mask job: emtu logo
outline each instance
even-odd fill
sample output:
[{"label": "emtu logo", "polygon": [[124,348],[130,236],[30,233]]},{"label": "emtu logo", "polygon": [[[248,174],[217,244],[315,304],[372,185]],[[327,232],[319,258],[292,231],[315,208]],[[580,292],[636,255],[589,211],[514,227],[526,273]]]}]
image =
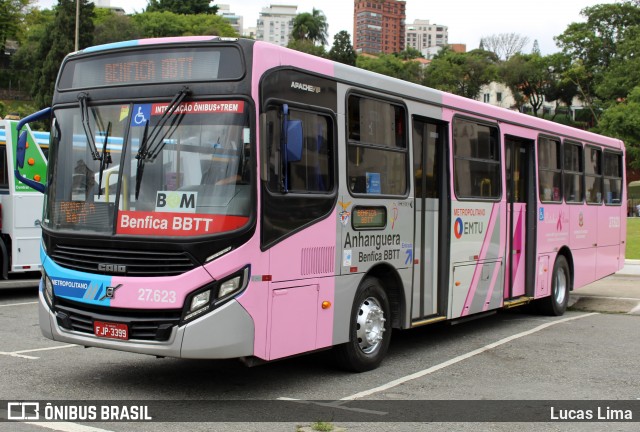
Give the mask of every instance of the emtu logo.
[{"label": "emtu logo", "polygon": [[454,226],[454,234],[456,238],[456,239],[460,239],[462,237],[464,230],[464,226],[463,222],[461,218],[457,218],[455,221]]},{"label": "emtu logo", "polygon": [[186,192],[164,191],[157,191],[156,204],[155,212],[173,212],[194,213],[196,212],[197,198],[197,192]]}]

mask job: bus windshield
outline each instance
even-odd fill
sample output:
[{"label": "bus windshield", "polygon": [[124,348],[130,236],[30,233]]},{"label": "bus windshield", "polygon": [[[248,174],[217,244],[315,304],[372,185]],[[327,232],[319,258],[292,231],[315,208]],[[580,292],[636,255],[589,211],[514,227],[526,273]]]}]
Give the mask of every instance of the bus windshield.
[{"label": "bus windshield", "polygon": [[170,102],[138,104],[106,104],[57,109],[54,113],[53,136],[50,153],[51,165],[48,200],[45,206],[44,227],[54,230],[80,230],[105,234],[140,235],[169,237],[212,235],[239,229],[248,223],[251,212],[250,176],[251,156],[249,119],[244,100],[208,100],[182,102],[170,108]]}]

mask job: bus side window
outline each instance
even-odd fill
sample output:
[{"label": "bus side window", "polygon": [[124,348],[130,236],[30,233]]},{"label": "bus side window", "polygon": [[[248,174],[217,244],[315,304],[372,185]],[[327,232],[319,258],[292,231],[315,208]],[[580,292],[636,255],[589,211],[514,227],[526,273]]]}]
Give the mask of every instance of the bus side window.
[{"label": "bus side window", "polygon": [[407,150],[406,121],[406,111],[404,106],[389,102],[356,95],[350,95],[347,102],[348,122],[347,128],[348,134],[347,157],[348,164],[347,169],[349,190],[355,194],[382,195],[404,195],[407,191],[408,154]]},{"label": "bus side window", "polygon": [[538,141],[538,165],[539,187],[539,198],[541,202],[555,202],[560,203],[562,199],[561,181],[562,171],[560,147],[560,140],[542,137]]},{"label": "bus side window", "polygon": [[605,204],[610,205],[621,205],[622,201],[622,155],[617,153],[605,152],[604,155],[604,192]]},{"label": "bus side window", "polygon": [[501,197],[501,176],[498,131],[496,127],[458,118],[454,120],[453,127],[454,155],[454,187],[457,198],[466,199],[483,199],[494,200]]}]

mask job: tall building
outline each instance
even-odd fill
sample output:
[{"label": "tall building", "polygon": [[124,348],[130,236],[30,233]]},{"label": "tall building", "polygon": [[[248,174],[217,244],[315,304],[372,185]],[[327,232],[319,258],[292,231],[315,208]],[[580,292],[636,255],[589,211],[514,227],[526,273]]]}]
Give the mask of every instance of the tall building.
[{"label": "tall building", "polygon": [[232,27],[239,35],[243,35],[243,17],[236,14],[230,10],[230,5],[226,4],[218,4],[218,15],[227,20]]},{"label": "tall building", "polygon": [[388,54],[403,51],[405,47],[405,35],[406,1],[392,0],[354,0],[354,49],[359,53],[377,54],[382,53]]},{"label": "tall building", "polygon": [[442,47],[448,44],[448,27],[446,26],[435,24],[430,24],[429,20],[414,20],[413,24],[408,24],[406,27],[406,47],[415,49],[422,52],[427,49],[433,47]]},{"label": "tall building", "polygon": [[293,28],[293,21],[297,14],[297,6],[285,5],[271,5],[267,8],[263,8],[257,21],[256,34],[256,39],[272,43],[277,45],[284,46],[288,44],[290,34]]}]

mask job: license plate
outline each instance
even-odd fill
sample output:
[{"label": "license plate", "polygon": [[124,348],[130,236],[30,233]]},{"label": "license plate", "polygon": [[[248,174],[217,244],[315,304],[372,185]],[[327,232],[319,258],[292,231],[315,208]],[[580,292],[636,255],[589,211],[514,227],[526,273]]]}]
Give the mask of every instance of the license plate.
[{"label": "license plate", "polygon": [[128,329],[127,324],[119,323],[114,323],[98,321],[94,321],[94,333],[97,337],[124,340],[129,340]]}]

